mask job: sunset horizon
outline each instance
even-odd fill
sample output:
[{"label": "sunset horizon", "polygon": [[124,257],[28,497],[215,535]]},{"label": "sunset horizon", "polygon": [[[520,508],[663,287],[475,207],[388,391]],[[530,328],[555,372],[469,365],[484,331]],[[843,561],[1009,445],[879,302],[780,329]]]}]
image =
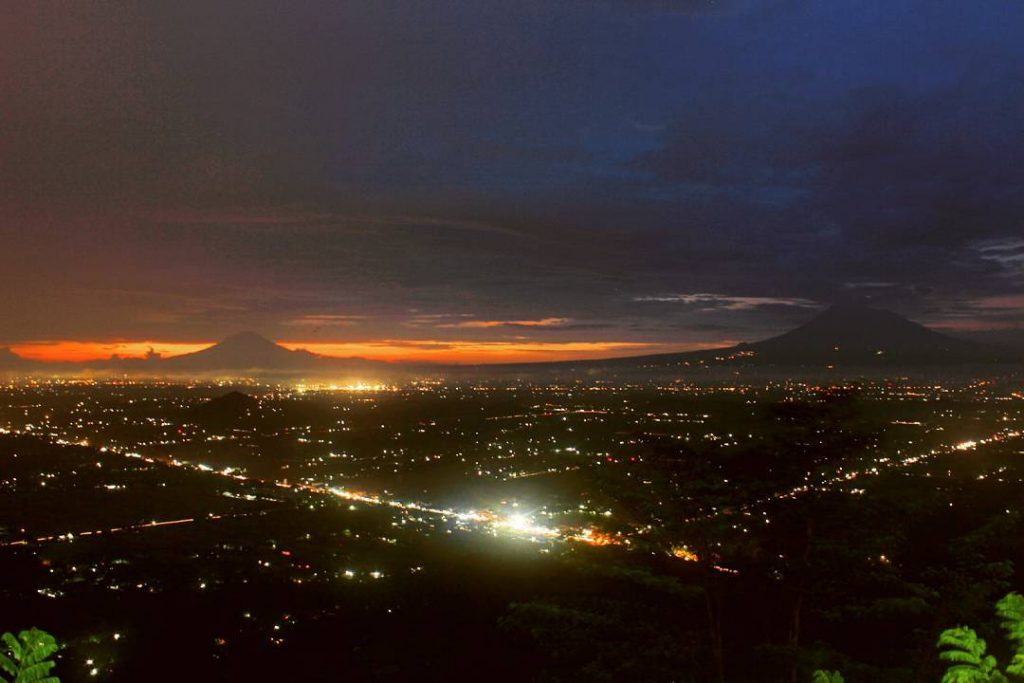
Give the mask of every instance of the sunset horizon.
[{"label": "sunset horizon", "polygon": [[[386,340],[312,341],[269,340],[284,348],[293,351],[305,350],[326,358],[360,358],[394,363],[481,364],[498,364],[516,362],[552,362],[572,360],[588,360],[722,348],[736,345],[736,341],[705,344],[675,344],[644,342],[549,342],[477,341],[410,339],[384,339]],[[162,342],[151,340],[134,340],[117,339],[102,341],[46,340],[15,343],[6,346],[10,351],[24,359],[52,363],[76,363],[107,360],[113,357],[140,360],[155,354],[164,359],[185,355],[213,347],[223,341],[185,342]]]}]

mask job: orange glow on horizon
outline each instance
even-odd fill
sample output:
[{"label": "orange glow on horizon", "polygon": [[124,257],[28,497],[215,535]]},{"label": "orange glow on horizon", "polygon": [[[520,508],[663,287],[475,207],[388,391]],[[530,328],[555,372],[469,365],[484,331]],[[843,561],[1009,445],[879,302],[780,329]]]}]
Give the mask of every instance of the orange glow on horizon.
[{"label": "orange glow on horizon", "polygon": [[125,358],[143,358],[151,351],[166,357],[193,352],[209,347],[211,343],[190,343],[116,340],[104,342],[61,340],[30,342],[10,345],[10,350],[19,356],[32,360],[48,362],[79,362],[108,359],[113,355]]},{"label": "orange glow on horizon", "polygon": [[281,345],[292,350],[303,349],[325,356],[340,357],[358,357],[372,360],[461,364],[508,363],[592,359],[673,351],[680,347],[653,343],[629,342],[536,342],[401,340],[380,340],[376,341],[324,343],[281,342]]},{"label": "orange glow on horizon", "polygon": [[[393,362],[419,362],[453,364],[475,364],[585,360],[634,355],[677,352],[731,345],[732,341],[713,345],[601,341],[573,342],[487,341],[416,340],[387,339],[349,342],[306,342],[296,341],[278,342],[282,347],[292,350],[303,349],[326,357],[357,358]],[[197,351],[213,346],[214,342],[196,343],[118,340],[112,341],[81,341],[61,340],[28,342],[10,345],[10,350],[26,359],[48,362],[82,362],[108,359],[114,355],[124,358],[142,359],[151,351],[165,358]]]}]

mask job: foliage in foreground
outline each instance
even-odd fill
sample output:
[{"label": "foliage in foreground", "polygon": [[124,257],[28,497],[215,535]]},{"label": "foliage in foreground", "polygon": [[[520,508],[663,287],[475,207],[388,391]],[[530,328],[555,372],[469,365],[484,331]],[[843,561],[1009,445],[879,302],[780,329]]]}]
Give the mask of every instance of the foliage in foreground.
[{"label": "foliage in foreground", "polygon": [[831,671],[819,670],[814,672],[812,679],[812,683],[845,683],[843,676],[838,671]]},{"label": "foliage in foreground", "polygon": [[[1009,683],[1011,677],[1024,679],[1024,597],[1016,593],[1010,593],[996,604],[996,612],[1007,635],[1007,639],[1013,648],[1013,655],[1005,670],[1001,670],[995,657],[988,653],[986,641],[978,636],[974,629],[963,626],[947,629],[940,634],[937,645],[940,651],[939,657],[943,661],[949,663],[949,667],[941,679],[941,683]],[[820,670],[813,673],[812,683],[845,683],[840,673]]]},{"label": "foliage in foreground", "polygon": [[995,657],[987,653],[987,644],[973,629],[961,626],[943,631],[938,640],[941,660],[951,664],[942,679],[942,683],[1003,683],[1009,680],[1007,676],[1024,676],[1024,597],[1016,593],[1010,593],[997,603],[996,612],[1002,621],[1002,625],[1014,650],[1014,654],[1009,665],[1002,672]]},{"label": "foliage in foreground", "polygon": [[0,636],[4,646],[0,652],[0,671],[7,676],[0,675],[0,683],[59,683],[59,679],[49,674],[56,664],[50,659],[59,649],[56,639],[48,633],[39,629],[34,628],[20,632],[17,636],[8,632]]}]

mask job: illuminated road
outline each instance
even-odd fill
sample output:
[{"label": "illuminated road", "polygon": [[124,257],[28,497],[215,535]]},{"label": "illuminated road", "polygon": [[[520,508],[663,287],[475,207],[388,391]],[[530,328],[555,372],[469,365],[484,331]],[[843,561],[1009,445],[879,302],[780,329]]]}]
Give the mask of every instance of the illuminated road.
[{"label": "illuminated road", "polygon": [[[629,544],[628,540],[618,536],[611,536],[595,528],[566,527],[558,528],[540,525],[525,514],[501,515],[489,510],[460,511],[447,508],[440,508],[418,502],[401,501],[372,494],[315,484],[299,484],[264,480],[243,475],[230,467],[218,470],[204,464],[197,464],[171,457],[153,457],[101,446],[99,452],[160,465],[179,468],[257,485],[275,486],[280,488],[412,513],[419,513],[457,521],[467,528],[494,534],[502,533],[534,541],[568,541],[599,545]],[[196,522],[195,517],[185,519],[130,525],[114,529],[76,532],[33,539],[35,543],[70,540],[79,536],[89,536]],[[38,438],[38,434],[11,429],[0,428],[0,434],[28,435]],[[74,442],[59,438],[51,441],[59,445],[80,445]],[[30,542],[23,540],[0,545],[24,545]],[[255,513],[238,513],[233,516],[242,516]],[[220,517],[212,516],[198,519],[215,519]]]},{"label": "illuminated road", "polygon": [[239,518],[267,514],[268,509],[244,513],[210,514],[206,516],[165,520],[156,520],[105,529],[89,530],[42,536],[0,543],[0,547],[29,546],[57,542],[70,542],[80,539],[86,539],[128,532],[133,532],[202,522],[215,521],[232,518]]},{"label": "illuminated road", "polygon": [[[179,468],[257,485],[270,486],[415,514],[422,514],[455,521],[465,528],[494,535],[501,534],[539,542],[578,542],[594,545],[629,545],[630,541],[622,535],[611,536],[595,528],[565,527],[550,527],[535,522],[529,515],[519,514],[503,515],[490,510],[459,510],[436,507],[416,501],[403,501],[375,494],[316,484],[296,484],[249,477],[230,467],[218,470],[204,464],[197,464],[171,457],[152,457],[101,446],[99,451],[163,466]],[[750,513],[760,506],[774,501],[798,497],[815,490],[825,490],[847,484],[861,477],[876,476],[887,470],[910,467],[945,454],[968,452],[987,445],[1021,438],[1024,433],[1017,429],[1005,428],[986,437],[935,447],[921,454],[898,458],[881,457],[869,467],[847,471],[840,470],[836,475],[813,484],[809,483],[750,502],[740,507],[741,512]],[[149,522],[102,530],[90,530],[2,543],[0,547],[72,540],[79,537],[90,537],[226,518],[261,514],[266,511],[255,513],[241,513]],[[712,519],[724,513],[717,511],[685,520],[689,522]],[[0,434],[39,436],[35,433],[0,428]],[[51,441],[60,445],[79,445],[60,438]]]}]

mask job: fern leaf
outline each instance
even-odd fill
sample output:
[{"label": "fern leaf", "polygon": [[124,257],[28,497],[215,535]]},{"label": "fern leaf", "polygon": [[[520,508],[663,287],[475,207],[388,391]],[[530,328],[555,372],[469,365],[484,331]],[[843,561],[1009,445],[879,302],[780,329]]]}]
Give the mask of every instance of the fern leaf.
[{"label": "fern leaf", "polygon": [[1024,597],[1017,593],[1010,593],[997,603],[996,610],[1002,621],[1002,625],[1007,634],[1008,638],[1014,646],[1014,653],[1010,663],[1006,668],[1007,673],[1017,676],[1024,677]]},{"label": "fern leaf", "polygon": [[816,670],[812,676],[812,683],[845,683],[843,676],[837,671]]},{"label": "fern leaf", "polygon": [[38,683],[49,677],[49,673],[56,664],[50,661],[33,664],[23,668],[14,683]]},{"label": "fern leaf", "polygon": [[43,662],[56,652],[58,648],[55,638],[46,632],[36,628],[33,628],[19,633],[19,638],[25,646],[25,652],[22,658],[22,667],[28,667]]},{"label": "fern leaf", "polygon": [[[17,674],[17,665],[13,660],[4,653],[0,653],[0,670],[13,677]],[[0,678],[0,682],[6,679]]]},{"label": "fern leaf", "polygon": [[19,632],[17,637],[10,633],[5,633],[0,637],[7,650],[7,654],[0,654],[0,666],[11,678],[10,682],[0,678],[3,683],[59,683],[58,678],[50,675],[55,663],[49,659],[60,648],[55,638],[46,632],[35,628]]},{"label": "fern leaf", "polygon": [[951,664],[942,678],[942,683],[1004,683],[1007,679],[998,671],[996,659],[987,653],[987,644],[974,630],[966,627],[958,627],[941,632],[937,644],[941,651],[939,655],[940,659]]},{"label": "fern leaf", "polygon": [[16,662],[21,660],[22,656],[22,645],[12,633],[7,632],[0,637],[9,650],[11,658]]},{"label": "fern leaf", "polygon": [[997,671],[989,673],[984,673],[976,669],[970,669],[958,667],[948,669],[941,679],[941,683],[1008,683],[1007,679]]}]

